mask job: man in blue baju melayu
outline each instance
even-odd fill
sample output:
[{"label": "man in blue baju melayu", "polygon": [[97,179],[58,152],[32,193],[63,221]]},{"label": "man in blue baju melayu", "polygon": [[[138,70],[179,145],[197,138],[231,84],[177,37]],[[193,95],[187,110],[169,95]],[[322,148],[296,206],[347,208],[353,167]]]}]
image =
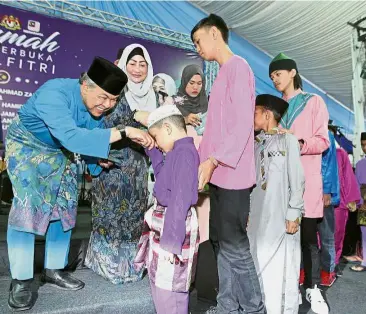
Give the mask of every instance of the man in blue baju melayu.
[{"label": "man in blue baju melayu", "polygon": [[[123,139],[128,138],[146,147],[151,147],[153,142],[150,136],[144,131],[122,124],[110,129],[103,128],[103,114],[115,106],[121,93],[127,82],[127,77],[124,72],[112,63],[100,57],[96,57],[89,69],[80,79],[53,79],[48,81],[35,92],[19,111],[17,116],[9,127],[6,139],[6,159],[9,176],[13,186],[14,197],[9,216],[7,236],[8,252],[12,279],[8,303],[10,308],[15,311],[29,310],[34,304],[35,296],[30,287],[35,273],[33,269],[34,256],[35,235],[45,236],[46,242],[44,269],[40,280],[66,290],[78,290],[84,287],[83,282],[62,271],[67,263],[70,244],[71,231],[75,225],[77,205],[77,190],[76,167],[74,154],[79,154],[95,164],[94,170],[99,167],[97,161],[108,159],[110,144]],[[102,161],[98,161],[101,166],[106,165]]]}]

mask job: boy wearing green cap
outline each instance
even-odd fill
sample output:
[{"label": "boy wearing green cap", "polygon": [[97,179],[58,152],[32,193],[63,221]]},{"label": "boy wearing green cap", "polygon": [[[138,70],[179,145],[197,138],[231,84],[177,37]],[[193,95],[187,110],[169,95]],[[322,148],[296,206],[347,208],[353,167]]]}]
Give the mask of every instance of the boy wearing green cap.
[{"label": "boy wearing green cap", "polygon": [[280,126],[283,132],[294,134],[298,140],[300,147],[301,159],[305,176],[305,191],[304,196],[305,210],[305,214],[302,220],[301,239],[305,277],[304,286],[306,290],[306,298],[311,304],[312,311],[321,314],[326,314],[330,311],[318,287],[320,283],[320,258],[317,235],[319,221],[323,216],[324,207],[321,168],[322,153],[329,147],[328,124],[329,116],[326,105],[323,100],[319,95],[307,93],[302,90],[302,81],[297,68],[296,62],[282,53],[274,58],[269,66],[269,75],[276,89],[282,93],[283,99],[289,103],[289,107],[287,111],[281,119]]}]

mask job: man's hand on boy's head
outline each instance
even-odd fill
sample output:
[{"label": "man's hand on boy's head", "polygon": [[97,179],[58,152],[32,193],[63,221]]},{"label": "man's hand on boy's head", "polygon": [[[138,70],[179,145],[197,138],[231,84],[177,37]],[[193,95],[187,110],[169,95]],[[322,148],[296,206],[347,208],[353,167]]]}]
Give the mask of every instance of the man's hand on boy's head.
[{"label": "man's hand on boy's head", "polygon": [[286,233],[291,234],[296,234],[294,233],[298,232],[299,228],[299,223],[296,221],[292,221],[286,220]]}]

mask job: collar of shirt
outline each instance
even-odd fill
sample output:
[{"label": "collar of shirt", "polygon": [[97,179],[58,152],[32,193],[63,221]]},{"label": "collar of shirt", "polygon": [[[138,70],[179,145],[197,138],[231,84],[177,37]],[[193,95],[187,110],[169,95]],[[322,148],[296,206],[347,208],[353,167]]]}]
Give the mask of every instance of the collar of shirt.
[{"label": "collar of shirt", "polygon": [[78,104],[78,107],[81,112],[88,112],[88,110],[85,104],[81,95],[81,86],[78,81],[77,82],[74,87],[73,91],[75,103]]},{"label": "collar of shirt", "polygon": [[301,93],[302,93],[304,92],[300,89],[295,90],[292,94],[288,95],[290,96],[283,95],[283,99],[287,101],[288,101],[292,98],[300,94]]},{"label": "collar of shirt", "polygon": [[175,141],[174,145],[173,150],[182,145],[190,143],[194,144],[193,143],[193,138],[187,136],[187,137],[180,139],[176,141]]}]

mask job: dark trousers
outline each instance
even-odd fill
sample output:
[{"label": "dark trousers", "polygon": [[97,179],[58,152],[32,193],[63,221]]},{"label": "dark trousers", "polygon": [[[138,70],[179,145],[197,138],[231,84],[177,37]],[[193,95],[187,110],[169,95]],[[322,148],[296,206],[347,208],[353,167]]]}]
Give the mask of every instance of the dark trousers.
[{"label": "dark trousers", "polygon": [[305,275],[304,288],[313,288],[314,285],[320,285],[320,253],[319,251],[317,234],[318,228],[318,218],[307,218],[303,217],[301,224],[301,242],[302,250],[303,264]]},{"label": "dark trousers", "polygon": [[250,202],[250,189],[238,190],[228,190],[210,184],[210,218],[209,235],[217,258],[219,281],[219,292],[217,298],[217,309],[219,314],[234,313],[266,313],[265,307],[262,298],[259,282],[253,260],[250,251],[249,242],[246,231],[246,226],[249,212]]},{"label": "dark trousers", "polygon": [[357,219],[358,212],[357,211],[355,212],[349,212],[348,221],[347,220],[346,231],[345,236],[343,244],[343,249],[342,256],[347,256],[357,254],[357,249],[358,243],[362,242],[362,239],[360,227],[358,226]]},{"label": "dark trousers", "polygon": [[330,273],[334,272],[335,264],[335,242],[334,235],[335,229],[335,225],[334,206],[329,206],[324,208],[324,217],[320,222],[318,227],[320,237],[321,247],[321,268],[325,271]]}]

